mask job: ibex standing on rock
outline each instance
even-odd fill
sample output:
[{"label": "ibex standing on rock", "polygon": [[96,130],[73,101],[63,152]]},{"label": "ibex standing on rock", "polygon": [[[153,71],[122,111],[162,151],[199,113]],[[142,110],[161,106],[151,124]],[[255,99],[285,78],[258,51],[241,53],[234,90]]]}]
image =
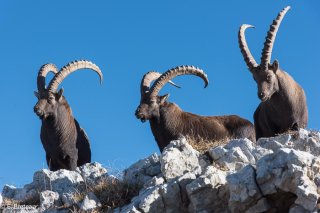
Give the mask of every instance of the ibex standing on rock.
[{"label": "ibex standing on rock", "polygon": [[257,64],[250,51],[245,38],[245,29],[254,27],[250,25],[241,25],[238,36],[239,40],[239,45],[244,59],[258,86],[258,97],[262,100],[254,114],[254,121],[256,133],[256,139],[263,137],[269,137],[291,130],[296,130],[299,128],[305,128],[308,121],[308,115],[306,99],[304,91],[294,80],[289,74],[280,69],[279,63],[276,59],[271,65],[270,62],[272,50],[278,29],[284,16],[291,7],[286,7],[281,11],[273,22],[268,32],[262,53],[260,66]]},{"label": "ibex standing on rock", "polygon": [[[83,60],[81,61],[75,61],[70,63],[65,66],[58,72],[56,66],[52,64],[47,64],[42,66],[38,74],[37,80],[38,92],[34,92],[38,100],[37,104],[34,107],[34,111],[42,121],[41,132],[40,136],[44,148],[46,152],[46,158],[49,169],[53,171],[60,169],[75,170],[76,167],[91,162],[91,153],[89,139],[84,131],[73,116],[71,109],[63,95],[63,89],[60,89],[57,93],[57,89],[60,83],[71,73],[80,69],[90,69],[99,74],[100,82],[102,82],[103,76],[101,71],[98,66],[88,61]],[[48,88],[45,87],[45,77],[50,72],[56,73],[54,77],[50,82]]]},{"label": "ibex standing on rock", "polygon": [[[161,75],[159,73],[151,72],[147,73],[143,78],[141,84],[141,97],[140,104],[135,113],[136,117],[143,122],[149,120],[152,132],[161,152],[170,142],[170,141],[178,139],[180,135],[189,136],[193,138],[201,138],[207,140],[217,140],[229,138],[246,138],[255,141],[255,134],[253,125],[247,120],[235,115],[219,116],[202,116],[182,111],[176,104],[167,102],[168,94],[161,96],[157,96],[162,87],[170,80],[179,75],[195,75],[203,79],[205,83],[205,88],[208,84],[208,79],[205,73],[201,69],[190,66],[181,66],[169,70]],[[155,81],[152,87],[150,88],[151,83],[154,79]]]}]

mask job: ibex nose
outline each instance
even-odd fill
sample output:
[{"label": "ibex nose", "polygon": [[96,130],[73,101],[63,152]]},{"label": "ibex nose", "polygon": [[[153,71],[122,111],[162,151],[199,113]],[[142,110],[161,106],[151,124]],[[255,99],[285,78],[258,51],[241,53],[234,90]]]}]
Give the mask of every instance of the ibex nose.
[{"label": "ibex nose", "polygon": [[40,111],[40,110],[38,106],[36,106],[34,107],[34,111],[37,115]]},{"label": "ibex nose", "polygon": [[140,111],[139,107],[137,110],[136,108],[135,115],[137,115]]},{"label": "ibex nose", "polygon": [[258,96],[260,99],[265,97],[265,93],[261,92],[257,94],[259,95]]}]

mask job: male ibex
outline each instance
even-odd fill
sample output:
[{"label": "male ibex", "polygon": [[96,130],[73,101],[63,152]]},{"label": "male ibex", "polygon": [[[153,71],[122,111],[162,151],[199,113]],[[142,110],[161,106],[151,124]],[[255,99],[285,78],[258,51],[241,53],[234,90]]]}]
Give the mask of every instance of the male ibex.
[{"label": "male ibex", "polygon": [[[254,141],[255,139],[254,127],[249,121],[235,115],[219,116],[202,116],[182,111],[176,104],[167,102],[168,94],[162,96],[158,96],[160,89],[170,80],[179,75],[195,75],[203,79],[205,83],[205,88],[208,84],[208,79],[205,73],[201,69],[190,66],[181,66],[169,70],[161,75],[159,73],[151,72],[147,73],[143,78],[140,86],[141,92],[141,97],[140,104],[135,113],[136,117],[143,122],[149,120],[152,132],[161,152],[170,142],[170,141],[178,139],[180,135],[189,136],[193,138],[201,138],[207,140],[216,140],[230,138],[248,138]],[[151,88],[150,87],[152,80],[156,80]]]},{"label": "male ibex", "polygon": [[[63,89],[60,89],[57,93],[57,89],[60,83],[71,73],[80,69],[90,69],[98,73],[100,78],[100,82],[102,82],[103,76],[101,71],[97,65],[85,60],[80,61],[75,61],[70,63],[65,66],[58,72],[56,66],[52,64],[47,64],[42,66],[38,74],[37,81],[38,92],[35,92],[38,101],[34,108],[34,112],[39,116],[42,121],[41,132],[41,141],[46,152],[46,160],[50,170],[54,171],[61,169],[75,170],[76,167],[91,162],[91,153],[89,140],[84,130],[79,125],[75,118],[73,117],[71,109],[63,95]],[[49,84],[48,88],[45,87],[45,77],[50,72],[56,73],[55,75]]]},{"label": "male ibex", "polygon": [[257,64],[248,47],[245,37],[245,29],[254,27],[250,25],[241,25],[238,36],[239,40],[239,45],[244,59],[258,86],[258,96],[261,101],[254,114],[254,121],[256,133],[256,139],[263,137],[269,137],[291,130],[296,130],[299,128],[305,128],[308,120],[308,114],[305,94],[303,89],[299,86],[289,74],[280,69],[279,63],[276,59],[271,65],[270,62],[272,50],[278,29],[284,16],[291,7],[286,7],[281,11],[273,22],[268,32],[262,53],[260,66]]}]

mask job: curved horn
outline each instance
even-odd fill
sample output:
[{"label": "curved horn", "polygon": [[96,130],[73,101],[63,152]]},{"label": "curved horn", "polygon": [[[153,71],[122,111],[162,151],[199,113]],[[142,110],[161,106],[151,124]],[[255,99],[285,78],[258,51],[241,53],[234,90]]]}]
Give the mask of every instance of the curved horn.
[{"label": "curved horn", "polygon": [[153,81],[160,77],[162,75],[158,72],[154,71],[149,71],[151,72],[148,72],[143,76],[140,87],[141,97],[142,100],[144,98],[146,93],[149,91],[150,87],[150,86],[152,82]]},{"label": "curved horn", "polygon": [[[154,71],[149,71],[144,75],[142,79],[140,88],[141,92],[141,99],[143,99],[144,98],[146,93],[149,92],[151,83],[157,79],[161,76],[161,73]],[[171,81],[169,81],[170,84],[178,88],[182,88],[180,86]]]},{"label": "curved horn", "polygon": [[99,75],[100,79],[100,84],[102,84],[103,76],[103,75],[99,67],[93,63],[89,61],[85,60],[81,60],[79,61],[74,61],[69,63],[60,70],[54,77],[50,82],[48,89],[49,92],[55,92],[57,89],[60,83],[71,73],[80,69],[90,69],[94,71]]},{"label": "curved horn", "polygon": [[206,74],[205,75],[204,71],[199,68],[197,68],[193,66],[179,66],[175,68],[173,68],[171,69],[162,74],[155,82],[150,90],[150,97],[151,99],[156,97],[161,89],[168,81],[177,76],[182,75],[195,75],[203,79],[205,83],[205,86],[206,88],[209,82],[209,81]]},{"label": "curved horn", "polygon": [[49,64],[44,64],[40,69],[38,73],[37,80],[37,87],[39,92],[42,93],[45,91],[45,79],[47,75],[49,72],[53,72],[54,74],[58,73],[58,69],[57,68],[54,64],[48,63]]},{"label": "curved horn", "polygon": [[270,26],[270,28],[267,34],[266,40],[264,44],[264,49],[263,47],[261,58],[261,62],[260,67],[261,65],[261,70],[267,71],[270,63],[271,56],[272,50],[276,36],[278,30],[282,20],[285,15],[290,8],[290,6],[288,6],[282,10],[278,15],[277,17]]},{"label": "curved horn", "polygon": [[247,65],[250,71],[253,72],[254,68],[256,68],[258,65],[255,60],[250,51],[247,44],[245,36],[245,30],[248,28],[255,28],[254,26],[246,24],[243,24],[240,28],[239,30],[238,37],[239,46],[242,54]]}]

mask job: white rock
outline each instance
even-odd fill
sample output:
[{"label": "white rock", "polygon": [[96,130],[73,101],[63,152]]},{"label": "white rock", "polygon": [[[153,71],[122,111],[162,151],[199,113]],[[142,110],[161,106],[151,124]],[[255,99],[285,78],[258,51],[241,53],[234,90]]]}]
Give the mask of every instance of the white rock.
[{"label": "white rock", "polygon": [[81,202],[80,206],[80,210],[87,211],[95,209],[101,207],[101,204],[97,197],[96,197],[94,193],[90,192],[85,196],[85,197],[83,201]]},{"label": "white rock", "polygon": [[281,148],[291,148],[297,150],[309,152],[315,156],[319,156],[320,154],[320,132],[308,131],[304,129],[300,129],[297,133],[294,133],[294,135],[287,134],[274,137],[266,138],[261,138],[257,141],[257,145],[258,145],[266,149],[270,149],[274,152],[280,149]]},{"label": "white rock", "polygon": [[2,206],[3,198],[1,194],[0,195],[0,206]]},{"label": "white rock", "polygon": [[148,181],[148,182],[144,184],[144,188],[147,188],[157,186],[163,184],[165,181],[163,177],[158,177],[156,176],[154,177]]},{"label": "white rock", "polygon": [[26,205],[22,205],[20,206],[15,206],[8,208],[3,209],[2,212],[3,213],[39,213],[39,210],[35,207],[30,206]]},{"label": "white rock", "polygon": [[231,171],[236,171],[251,163],[251,164],[255,164],[255,158],[252,152],[254,148],[251,141],[247,139],[234,139],[236,140],[231,140],[229,143],[224,146],[219,146],[209,150],[208,152],[211,157],[215,163],[219,165],[220,167],[229,169]]},{"label": "white rock", "polygon": [[40,207],[41,211],[47,210],[48,209],[53,208],[57,206],[61,206],[61,203],[59,199],[59,194],[56,192],[51,191],[47,190],[40,193]]},{"label": "white rock", "polygon": [[17,188],[13,186],[9,185],[5,185],[3,188],[2,195],[5,199],[6,198],[12,199],[22,202],[28,199],[32,199],[39,196],[39,194],[37,190],[36,191],[33,184],[27,184],[22,188]]},{"label": "white rock", "polygon": [[288,146],[292,146],[291,139],[292,138],[291,135],[281,135],[279,136],[267,138],[261,138],[257,141],[257,145],[265,149],[271,150],[274,152],[275,152],[281,148],[288,147]]},{"label": "white rock", "polygon": [[157,186],[145,191],[144,192],[144,193],[140,195],[140,199],[139,208],[140,209],[144,212],[165,212],[165,206],[161,197],[160,188],[161,187]]},{"label": "white rock", "polygon": [[62,169],[54,172],[50,171],[46,169],[42,169],[44,170],[39,171],[34,174],[33,183],[38,189],[42,191],[45,190],[49,190],[57,192],[60,194],[65,193],[75,192],[84,190],[85,186],[84,185],[84,181],[82,177],[78,172],[74,171],[70,171]]},{"label": "white rock", "polygon": [[229,203],[229,209],[233,212],[243,212],[247,211],[251,207],[255,206],[256,212],[261,212],[266,211],[266,205],[260,205],[266,203],[264,202],[259,203],[260,210],[255,204],[264,196],[260,192],[260,190],[255,180],[255,170],[250,164],[241,170],[236,173],[228,175],[227,178],[229,189],[230,194]]},{"label": "white rock", "polygon": [[87,187],[91,187],[98,183],[100,180],[107,177],[107,169],[103,167],[102,166],[102,165],[96,162],[92,163],[88,163],[82,166],[77,168],[77,172],[80,173],[87,186]]},{"label": "white rock", "polygon": [[180,189],[179,184],[175,181],[161,186],[160,187],[160,191],[165,208],[165,212],[168,213],[185,212],[187,208],[187,205],[184,205],[181,199],[182,197],[180,193]]},{"label": "white rock", "polygon": [[75,197],[73,193],[64,193],[60,194],[61,199],[64,206],[69,207],[70,207],[77,203],[78,201]]},{"label": "white rock", "polygon": [[13,198],[15,195],[15,193],[17,189],[16,187],[11,185],[5,184],[2,191],[2,196],[4,196],[6,198]]},{"label": "white rock", "polygon": [[257,146],[253,151],[252,149],[252,154],[254,157],[256,161],[256,162],[262,158],[263,157],[269,154],[273,153],[273,151],[272,150],[263,148],[259,146]]},{"label": "white rock", "polygon": [[159,157],[156,153],[144,159],[140,160],[128,168],[124,170],[124,175],[123,177],[124,181],[129,182],[127,183],[134,184],[143,185],[149,181],[153,176],[156,176],[161,173],[160,166]]},{"label": "white rock", "polygon": [[130,204],[122,207],[119,207],[113,210],[113,213],[140,213],[142,212],[138,210],[134,205]]},{"label": "white rock", "polygon": [[188,172],[192,172],[197,175],[201,174],[201,167],[199,163],[199,152],[193,149],[191,145],[188,144],[185,138],[181,138],[180,140],[172,141],[168,146],[164,148],[160,158],[161,165],[161,169],[162,173],[167,181],[172,180]]},{"label": "white rock", "polygon": [[212,166],[209,166],[203,175],[202,175],[192,182],[186,186],[187,193],[190,201],[189,211],[194,212],[228,212],[227,206],[228,202],[229,195],[226,178],[227,173],[223,171],[217,169]]},{"label": "white rock", "polygon": [[278,150],[273,154],[268,155],[260,159],[257,164],[256,180],[261,190],[264,195],[276,194],[280,190],[293,193],[297,196],[295,203],[307,210],[312,211],[316,206],[319,196],[317,192],[317,187],[313,179],[314,175],[314,171],[319,171],[320,159],[315,157],[309,153],[300,151],[296,151],[292,149],[283,148]]}]

